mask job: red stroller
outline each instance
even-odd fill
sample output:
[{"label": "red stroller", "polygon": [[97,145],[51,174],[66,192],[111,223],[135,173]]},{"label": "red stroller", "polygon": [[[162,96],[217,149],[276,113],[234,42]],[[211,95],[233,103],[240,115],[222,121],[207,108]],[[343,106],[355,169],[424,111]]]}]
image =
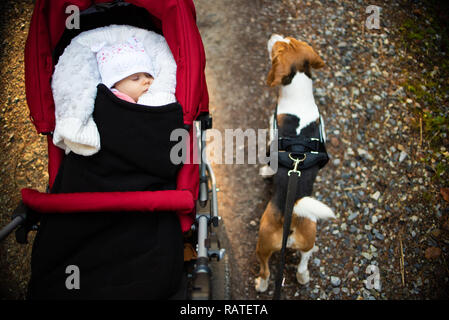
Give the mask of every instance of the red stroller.
[{"label": "red stroller", "polygon": [[[195,9],[192,0],[131,0],[127,1],[83,0],[37,0],[31,22],[25,53],[26,95],[32,121],[39,133],[47,135],[49,183],[48,190],[52,189],[65,157],[64,152],[53,144],[52,133],[55,127],[54,103],[50,84],[54,66],[70,41],[81,32],[112,24],[132,26],[154,31],[164,36],[177,64],[177,76],[176,97],[182,109],[184,127],[189,133],[190,158],[177,172],[175,189],[146,191],[43,193],[29,189],[22,189],[22,202],[17,209],[12,222],[0,232],[0,241],[19,225],[15,235],[19,242],[25,242],[29,231],[38,228],[38,221],[44,217],[46,230],[56,219],[58,230],[48,240],[39,238],[39,242],[54,241],[57,234],[64,244],[43,254],[33,251],[33,260],[52,261],[55,270],[49,270],[49,265],[32,262],[32,273],[39,275],[39,279],[32,279],[30,287],[35,286],[38,293],[45,286],[52,289],[34,297],[78,298],[190,298],[194,299],[229,298],[229,287],[219,284],[221,293],[211,291],[211,283],[226,281],[222,263],[218,269],[221,274],[212,274],[209,261],[212,256],[218,261],[225,256],[213,229],[219,225],[215,180],[211,167],[207,163],[198,161],[196,156],[205,148],[203,133],[212,123],[208,113],[208,95],[204,73],[205,63],[204,49],[196,23]],[[66,267],[76,265],[76,256],[86,262],[84,269],[80,267],[81,289],[69,290],[66,281],[69,274]],[[66,29],[66,22],[69,15],[66,10],[71,4],[79,8],[80,16],[79,28]],[[185,262],[179,261],[179,241],[186,243],[195,248],[192,260]],[[175,216],[183,233],[175,234],[170,227],[150,230],[144,227],[174,223],[168,216]],[[77,242],[64,242],[67,237],[77,238],[80,233],[84,238]],[[78,295],[87,280],[89,289],[86,295]],[[125,245],[137,243],[141,251],[135,251]],[[53,291],[53,282],[58,282],[59,287]],[[182,281],[183,275],[187,273],[188,282]],[[96,239],[99,230],[103,235]],[[125,229],[130,232],[124,234],[120,233]],[[104,227],[106,219],[110,225]]]}]

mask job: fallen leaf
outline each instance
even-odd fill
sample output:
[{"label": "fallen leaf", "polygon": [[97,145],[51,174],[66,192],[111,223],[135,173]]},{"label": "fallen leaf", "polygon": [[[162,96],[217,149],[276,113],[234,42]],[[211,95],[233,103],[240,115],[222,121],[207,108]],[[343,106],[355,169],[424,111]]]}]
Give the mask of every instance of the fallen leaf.
[{"label": "fallen leaf", "polygon": [[448,216],[444,216],[443,219],[442,224],[442,228],[447,231],[449,231],[449,218]]},{"label": "fallen leaf", "polygon": [[340,142],[338,139],[339,138],[333,137],[331,137],[330,140],[331,145],[337,148],[338,146],[339,148]]},{"label": "fallen leaf", "polygon": [[441,249],[437,247],[430,247],[426,249],[425,253],[425,257],[428,259],[433,259],[438,258],[441,254]]},{"label": "fallen leaf", "polygon": [[441,188],[440,191],[441,195],[442,195],[444,200],[448,202],[449,202],[449,188]]},{"label": "fallen leaf", "polygon": [[441,230],[439,229],[435,229],[431,231],[432,236],[436,238],[440,238],[439,237],[441,234]]}]

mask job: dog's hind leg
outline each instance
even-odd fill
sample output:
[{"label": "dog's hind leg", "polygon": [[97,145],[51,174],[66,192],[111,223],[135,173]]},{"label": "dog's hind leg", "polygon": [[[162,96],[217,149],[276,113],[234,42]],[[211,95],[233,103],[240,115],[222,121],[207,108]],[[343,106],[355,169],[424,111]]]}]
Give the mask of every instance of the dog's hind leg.
[{"label": "dog's hind leg", "polygon": [[269,268],[269,260],[273,252],[280,251],[282,239],[282,226],[276,218],[279,214],[278,210],[271,201],[270,201],[262,217],[260,224],[258,240],[256,250],[256,255],[260,265],[260,271],[258,276],[255,281],[255,289],[259,292],[265,292],[268,287],[270,273]]},{"label": "dog's hind leg", "polygon": [[307,251],[300,251],[301,253],[301,259],[299,264],[298,265],[296,276],[297,280],[300,284],[304,285],[308,283],[310,279],[308,267],[308,262],[311,256],[314,252],[318,251],[318,247],[314,246],[311,250]]},{"label": "dog's hind leg", "polygon": [[260,292],[264,292],[267,290],[269,281],[270,274],[269,267],[269,260],[271,256],[273,251],[267,248],[263,248],[260,242],[260,237],[259,239],[256,251],[256,255],[260,265],[260,269],[259,274],[255,281],[255,287],[256,291]]}]

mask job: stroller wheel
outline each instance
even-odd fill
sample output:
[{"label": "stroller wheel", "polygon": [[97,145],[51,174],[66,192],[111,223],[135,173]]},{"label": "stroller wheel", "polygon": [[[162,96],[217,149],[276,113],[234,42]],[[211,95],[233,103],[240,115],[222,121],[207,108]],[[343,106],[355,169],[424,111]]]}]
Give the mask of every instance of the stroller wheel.
[{"label": "stroller wheel", "polygon": [[229,266],[228,255],[226,255],[219,261],[210,261],[209,265],[211,270],[211,282],[212,300],[230,300],[231,298],[230,272]]}]

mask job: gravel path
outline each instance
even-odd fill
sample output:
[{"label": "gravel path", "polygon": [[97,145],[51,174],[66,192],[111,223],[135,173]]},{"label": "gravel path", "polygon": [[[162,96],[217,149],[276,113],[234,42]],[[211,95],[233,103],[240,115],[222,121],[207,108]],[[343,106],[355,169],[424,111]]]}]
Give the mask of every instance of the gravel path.
[{"label": "gravel path", "polygon": [[[315,196],[334,207],[338,220],[320,223],[317,243],[321,250],[310,259],[311,282],[305,286],[299,286],[294,277],[299,255],[291,250],[287,260],[286,284],[284,291],[287,299],[414,299],[447,297],[448,271],[444,256],[447,256],[447,230],[440,230],[441,218],[447,218],[447,203],[437,196],[438,190],[431,180],[432,175],[418,159],[419,152],[428,152],[425,147],[417,147],[419,138],[417,131],[412,129],[409,104],[414,102],[402,87],[401,78],[409,71],[413,71],[418,57],[409,55],[402,46],[398,32],[400,22],[413,12],[409,3],[376,1],[382,9],[379,30],[365,30],[366,9],[371,2],[319,1],[276,1],[215,1],[197,0],[198,24],[205,44],[207,60],[207,77],[211,95],[211,107],[215,129],[233,129],[266,128],[277,97],[277,90],[266,88],[265,81],[269,66],[265,43],[272,33],[294,36],[311,44],[328,65],[314,75],[314,86],[317,103],[326,123],[329,153],[332,159],[327,167],[320,172],[315,189]],[[233,294],[234,299],[270,299],[275,286],[272,281],[267,294],[256,294],[253,283],[258,270],[254,253],[260,217],[268,201],[271,184],[259,177],[257,165],[214,165],[220,191],[219,206],[226,225],[232,264]],[[433,260],[425,259],[426,249],[443,248],[444,253]],[[376,289],[370,285],[374,269],[379,271],[380,288]],[[274,276],[277,254],[271,261],[271,271]],[[427,191],[433,195],[431,201],[422,197]]]},{"label": "gravel path", "polygon": [[[47,166],[46,138],[37,134],[28,117],[29,113],[26,102],[24,76],[24,50],[33,4],[32,0],[21,0],[17,1],[0,1],[0,59],[1,63],[0,98],[1,113],[0,118],[0,162],[2,166],[0,173],[1,188],[0,197],[0,225],[4,226],[9,222],[13,211],[21,199],[20,192],[22,188],[31,187],[44,192],[48,181]],[[29,237],[30,245],[20,245],[15,242],[14,235],[11,235],[0,244],[0,297],[10,299],[20,299],[24,298],[30,270],[31,245],[34,233]]]},{"label": "gravel path", "polygon": [[[448,205],[439,194],[439,187],[447,187],[447,181],[435,180],[433,172],[420,159],[431,154],[425,135],[423,143],[410,108],[421,102],[402,87],[407,80],[419,78],[425,68],[431,70],[419,54],[408,50],[401,37],[400,27],[407,18],[419,19],[425,23],[428,12],[417,1],[279,1],[195,0],[199,28],[205,45],[207,60],[207,76],[214,127],[222,132],[226,129],[266,129],[277,98],[277,90],[267,88],[265,81],[269,66],[265,43],[272,33],[294,36],[311,44],[327,64],[325,68],[313,74],[316,101],[325,121],[331,162],[319,173],[314,195],[335,209],[337,220],[319,223],[317,244],[321,249],[310,258],[311,282],[301,287],[295,280],[295,270],[300,257],[293,250],[288,253],[284,292],[287,299],[423,299],[448,298]],[[1,170],[0,225],[5,225],[20,198],[20,188],[27,187],[46,190],[46,138],[38,136],[29,121],[24,89],[23,51],[32,10],[32,0],[9,1],[0,2],[0,57],[1,61],[0,102],[2,109],[0,121],[0,160],[3,165]],[[267,293],[257,294],[254,289],[254,279],[258,271],[255,255],[259,221],[270,195],[271,183],[258,176],[259,165],[216,165],[214,166],[219,188],[219,211],[225,223],[225,242],[231,262],[232,294],[233,299],[271,299],[274,286],[272,281]],[[11,236],[0,244],[0,297],[4,299],[23,299],[29,275],[29,258],[32,245],[18,246]],[[379,30],[366,30],[364,25],[368,15],[365,10],[371,3],[382,7]],[[379,270],[380,288],[369,288],[370,271]],[[271,272],[275,273],[276,253],[271,260]],[[442,76],[439,69],[434,69],[435,81]],[[447,104],[447,96],[437,103]],[[447,149],[441,149],[441,158]]]}]

